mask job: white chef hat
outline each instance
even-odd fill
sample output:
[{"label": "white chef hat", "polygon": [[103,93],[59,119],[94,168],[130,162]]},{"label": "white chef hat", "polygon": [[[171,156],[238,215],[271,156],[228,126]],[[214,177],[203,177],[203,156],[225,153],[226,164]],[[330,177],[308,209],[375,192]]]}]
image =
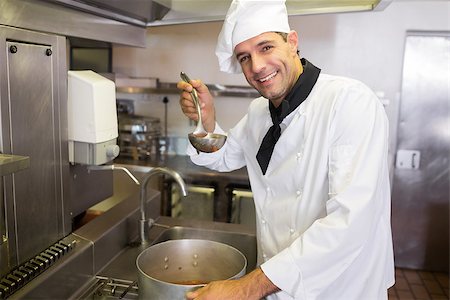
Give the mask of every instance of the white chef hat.
[{"label": "white chef hat", "polygon": [[265,32],[281,32],[290,33],[290,27],[288,21],[288,17],[285,0],[266,0],[262,1],[250,0],[233,0],[228,11],[224,21],[223,26],[218,38],[218,42],[216,48],[216,53],[219,62],[220,70],[229,73],[238,73],[242,72],[241,68],[234,54],[234,50],[235,46],[242,42]]}]

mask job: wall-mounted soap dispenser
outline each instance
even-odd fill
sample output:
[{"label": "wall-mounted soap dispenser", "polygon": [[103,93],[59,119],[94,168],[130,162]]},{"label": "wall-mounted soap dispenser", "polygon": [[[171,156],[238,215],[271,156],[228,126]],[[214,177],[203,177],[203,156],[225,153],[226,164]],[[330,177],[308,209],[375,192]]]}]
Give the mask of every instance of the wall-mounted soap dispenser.
[{"label": "wall-mounted soap dispenser", "polygon": [[69,151],[69,162],[90,165],[100,165],[113,160],[119,153],[119,146],[117,146],[118,128],[116,106],[116,101],[115,86],[114,82],[92,71],[68,71],[68,129]]}]

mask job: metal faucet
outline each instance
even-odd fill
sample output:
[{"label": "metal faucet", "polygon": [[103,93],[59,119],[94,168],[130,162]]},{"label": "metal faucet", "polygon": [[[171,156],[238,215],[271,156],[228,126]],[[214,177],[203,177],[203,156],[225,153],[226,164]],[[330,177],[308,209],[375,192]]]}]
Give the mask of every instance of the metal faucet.
[{"label": "metal faucet", "polygon": [[147,172],[140,187],[140,215],[141,213],[140,221],[140,244],[145,245],[149,243],[148,232],[150,226],[154,223],[154,219],[147,219],[146,215],[145,204],[147,197],[146,188],[150,178],[154,175],[162,173],[171,176],[177,182],[181,189],[183,196],[187,196],[187,187],[185,183],[180,174],[173,170],[168,168],[156,167]]},{"label": "metal faucet", "polygon": [[153,168],[145,174],[143,179],[142,185],[139,181],[127,168],[119,166],[111,165],[103,165],[101,166],[91,165],[87,167],[89,171],[100,170],[121,170],[125,172],[140,188],[140,216],[139,225],[140,245],[145,245],[149,243],[148,232],[149,228],[154,224],[154,219],[147,219],[146,215],[145,204],[147,197],[146,192],[146,188],[150,178],[154,175],[162,173],[171,176],[179,185],[181,189],[183,196],[187,196],[187,188],[186,184],[182,178],[179,173],[169,168],[159,167]]}]

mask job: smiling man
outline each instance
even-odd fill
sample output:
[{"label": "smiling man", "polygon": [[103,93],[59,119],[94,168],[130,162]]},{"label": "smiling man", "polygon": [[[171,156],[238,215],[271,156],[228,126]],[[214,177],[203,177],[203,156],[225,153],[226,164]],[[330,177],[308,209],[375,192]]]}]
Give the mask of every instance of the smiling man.
[{"label": "smiling man", "polygon": [[[219,151],[212,153],[198,153],[190,146],[188,153],[194,163],[220,171],[231,171],[246,165],[256,206],[258,251],[258,268],[238,280],[217,281],[187,295],[187,299],[326,299],[363,299],[372,300],[387,299],[387,289],[394,284],[394,270],[390,218],[390,191],[387,159],[388,131],[387,119],[382,104],[368,87],[356,80],[323,74],[318,68],[298,54],[298,34],[290,29],[284,1],[235,1],[231,4],[218,40],[216,52],[221,70],[230,73],[243,72],[247,82],[262,95],[251,103],[246,114],[238,124],[229,131],[226,143]],[[179,81],[181,109],[190,118],[196,121],[197,117],[189,92],[195,87],[202,104],[203,124],[209,132],[223,133],[215,118],[213,98],[201,80],[192,80],[189,84]]]},{"label": "smiling man", "polygon": [[267,32],[240,43],[235,47],[236,59],[240,64],[243,72],[249,84],[257,90],[264,97],[268,99],[277,107],[281,104],[283,100],[292,88],[303,71],[302,65],[297,54],[298,39],[295,30],[288,33],[281,33]]}]

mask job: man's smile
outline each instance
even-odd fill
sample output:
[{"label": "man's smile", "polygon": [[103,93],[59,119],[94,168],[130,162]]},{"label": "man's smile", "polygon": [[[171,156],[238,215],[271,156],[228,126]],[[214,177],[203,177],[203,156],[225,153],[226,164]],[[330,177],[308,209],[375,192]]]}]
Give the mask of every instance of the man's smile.
[{"label": "man's smile", "polygon": [[276,71],[264,77],[257,80],[258,81],[262,83],[263,83],[271,79],[277,75],[279,73]]}]

